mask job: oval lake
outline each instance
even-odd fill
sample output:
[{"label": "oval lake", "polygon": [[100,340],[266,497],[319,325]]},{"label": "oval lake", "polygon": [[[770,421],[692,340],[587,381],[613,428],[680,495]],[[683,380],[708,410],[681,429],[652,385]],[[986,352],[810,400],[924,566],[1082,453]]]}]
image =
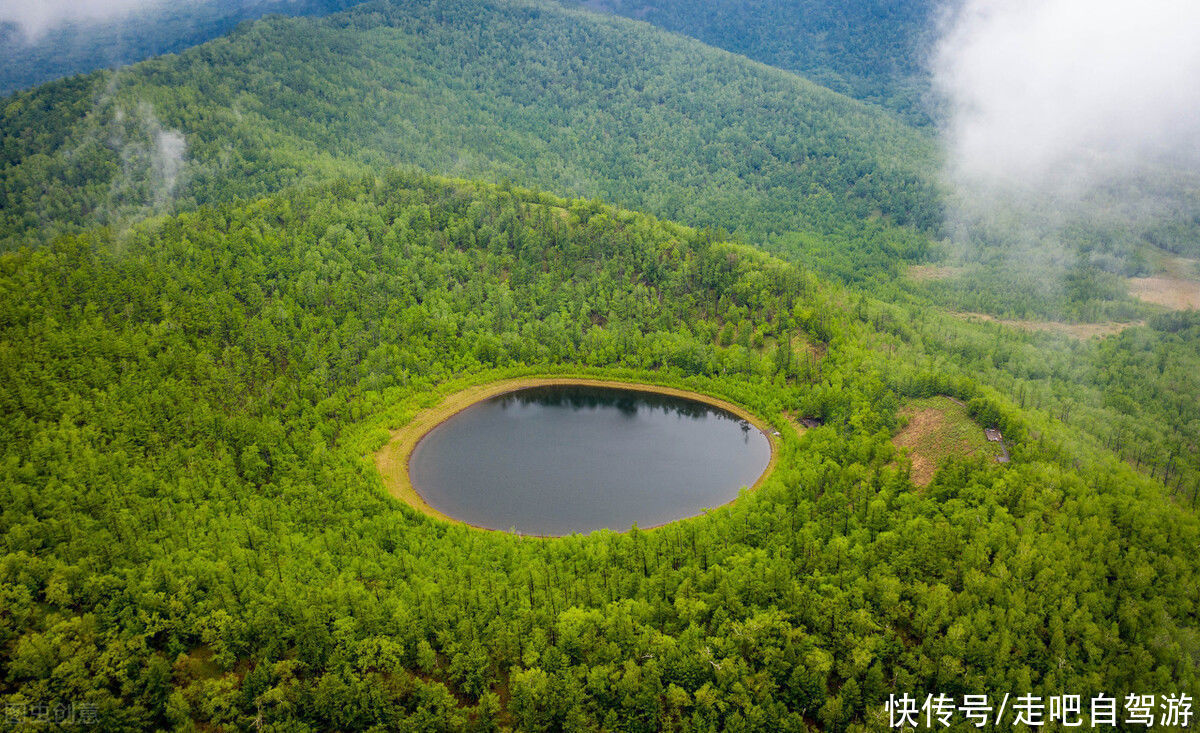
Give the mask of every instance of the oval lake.
[{"label": "oval lake", "polygon": [[426,434],[413,449],[408,465],[410,483],[431,506],[456,519],[480,527],[539,535],[561,535],[607,528],[624,532],[635,522],[644,528],[691,516],[735,499],[740,489],[755,484],[770,462],[771,448],[767,436],[744,419],[718,407],[686,398],[622,388],[557,385],[522,389],[482,400],[453,415]]}]

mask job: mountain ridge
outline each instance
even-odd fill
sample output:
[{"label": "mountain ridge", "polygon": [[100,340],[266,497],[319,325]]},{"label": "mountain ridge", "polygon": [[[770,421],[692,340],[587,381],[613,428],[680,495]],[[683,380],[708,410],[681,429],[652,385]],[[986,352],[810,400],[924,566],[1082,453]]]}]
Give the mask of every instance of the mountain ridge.
[{"label": "mountain ridge", "polygon": [[[887,220],[929,229],[937,222],[930,141],[886,115],[790,74],[633,22],[541,2],[456,2],[432,3],[372,2],[320,20],[274,18],[243,26],[230,37],[96,78],[90,91],[78,80],[13,97],[4,112],[3,238],[11,247],[23,232],[94,223],[91,212],[119,214],[126,201],[112,194],[129,190],[149,202],[146,180],[122,181],[121,174],[155,169],[155,131],[135,128],[137,110],[147,104],[158,128],[177,131],[187,142],[187,165],[179,193],[186,206],[221,201],[229,186],[236,197],[267,192],[304,178],[306,165],[341,174],[359,166],[407,164],[442,173],[515,181],[573,195],[592,196],[696,225],[740,231],[757,240],[768,234],[803,229],[855,242],[874,213],[883,213],[883,238],[920,249],[919,238],[890,231]],[[24,109],[54,104],[41,96],[74,87],[66,102],[85,112],[57,144],[29,145]],[[123,124],[126,139],[139,141],[146,153],[130,156],[112,140]],[[34,178],[56,180],[50,203]],[[73,190],[71,180],[86,180],[92,191]],[[100,101],[91,109],[83,99],[90,93]],[[139,169],[121,156],[150,163]]]}]

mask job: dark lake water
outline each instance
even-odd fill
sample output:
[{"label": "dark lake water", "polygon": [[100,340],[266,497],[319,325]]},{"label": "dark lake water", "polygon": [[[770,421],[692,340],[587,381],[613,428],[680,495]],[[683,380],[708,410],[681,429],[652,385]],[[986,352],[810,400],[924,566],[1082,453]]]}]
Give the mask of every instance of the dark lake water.
[{"label": "dark lake water", "polygon": [[436,427],[417,444],[408,463],[411,483],[430,505],[452,517],[482,527],[542,535],[560,535],[606,528],[625,531],[635,522],[645,528],[701,513],[736,498],[741,487],[753,485],[770,461],[768,437],[744,420],[716,407],[683,398],[616,388],[573,386],[527,388],[476,403]]}]

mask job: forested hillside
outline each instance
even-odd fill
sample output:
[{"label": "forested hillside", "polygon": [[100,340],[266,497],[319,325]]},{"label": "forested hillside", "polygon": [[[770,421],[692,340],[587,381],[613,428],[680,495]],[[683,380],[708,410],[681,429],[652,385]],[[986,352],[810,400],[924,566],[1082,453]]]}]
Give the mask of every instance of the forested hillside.
[{"label": "forested hillside", "polygon": [[866,318],[880,330],[898,335],[911,350],[911,358],[928,358],[941,369],[958,370],[992,386],[1029,413],[1040,414],[1046,422],[1060,422],[1079,430],[1081,444],[1072,449],[1082,454],[1111,451],[1139,471],[1166,484],[1184,506],[1196,507],[1200,492],[1200,405],[1194,397],[1200,393],[1200,325],[1195,312],[1155,313],[1142,325],[1134,325],[1115,334],[1085,340],[1067,335],[1028,330],[995,322],[972,322],[931,307],[924,299],[900,305],[864,300],[864,308],[875,308]]},{"label": "forested hillside", "polygon": [[36,29],[32,36],[14,22],[0,22],[0,57],[6,61],[0,69],[0,95],[69,75],[85,73],[102,68],[114,68],[165,53],[173,53],[226,34],[241,22],[273,13],[292,15],[324,15],[354,5],[357,0],[197,0],[188,3],[134,4],[123,14],[119,5],[110,12],[114,17],[96,19],[86,18],[58,23],[45,30]]},{"label": "forested hillside", "polygon": [[[171,727],[451,730],[819,730],[879,729],[886,694],[1200,692],[1194,661],[1198,522],[1165,499],[1161,487],[1098,451],[1085,454],[993,391],[915,351],[912,328],[815,281],[792,266],[706,233],[599,205],[520,190],[394,173],[289,190],[267,198],[150,220],[125,231],[92,230],[0,256],[0,547],[2,702],[88,703],[108,730]],[[657,529],[540,540],[437,523],[387,496],[367,457],[394,427],[456,385],[517,373],[604,374],[689,387],[737,401],[786,429],[782,411],[821,416],[826,424],[800,437],[786,432],[779,467],[760,490],[708,515]],[[954,462],[918,492],[889,441],[904,397],[951,393],[1010,437],[1014,463]]]},{"label": "forested hillside", "polygon": [[[873,731],[886,729],[888,695],[1104,695],[1200,693],[1200,450],[1200,319],[1129,299],[1123,277],[1152,271],[1143,250],[1195,255],[1189,203],[1155,215],[1134,235],[1101,219],[1015,241],[1001,215],[969,240],[944,241],[938,155],[917,103],[923,89],[912,48],[932,9],[928,2],[587,2],[646,24],[554,0],[376,0],[327,17],[268,18],[178,54],[53,82],[0,100],[0,710],[87,710],[100,730],[743,731]],[[372,458],[393,432],[458,390],[515,377],[559,375],[625,380],[695,391],[737,404],[778,430],[774,472],[731,504],[662,527],[544,539],[487,531],[425,516],[389,494]],[[1090,341],[1026,330],[951,309],[1018,318],[1141,320],[1141,324]],[[910,415],[952,404],[956,431],[988,451],[957,450],[935,432],[906,443]],[[179,12],[143,32],[137,49],[174,37]],[[950,256],[927,281],[901,277],[910,262]],[[941,451],[917,482],[915,452],[927,443]],[[296,14],[351,3],[299,0]],[[1001,430],[1005,447],[987,443],[982,427]]]},{"label": "forested hillside", "polygon": [[452,0],[436,3],[399,0],[372,3],[323,19],[270,19],[176,56],[161,57],[123,70],[53,83],[9,99],[2,116],[2,240],[9,248],[27,236],[44,238],[96,222],[118,226],[130,216],[262,194],[305,178],[401,163],[437,172],[518,182],[559,192],[595,197],[698,225],[724,228],[756,241],[770,233],[800,230],[819,234],[820,246],[794,255],[810,257],[846,278],[865,276],[925,251],[925,239],[893,225],[934,228],[940,218],[929,173],[934,159],[929,141],[886,115],[785,72],[768,68],[643,25],[534,0]]},{"label": "forested hillside", "polygon": [[907,120],[918,125],[929,125],[928,73],[924,67],[929,40],[933,34],[936,5],[928,0],[855,0],[835,3],[822,0],[768,0],[747,3],[733,0],[564,0],[648,22],[776,67],[794,71],[837,92],[894,110]]}]

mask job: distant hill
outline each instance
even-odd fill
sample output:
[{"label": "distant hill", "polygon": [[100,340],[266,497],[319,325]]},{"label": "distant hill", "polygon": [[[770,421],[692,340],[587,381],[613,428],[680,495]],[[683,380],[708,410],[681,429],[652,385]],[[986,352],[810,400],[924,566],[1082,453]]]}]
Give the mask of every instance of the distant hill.
[{"label": "distant hill", "polygon": [[5,61],[0,68],[0,96],[58,78],[103,68],[114,68],[162,54],[176,52],[226,34],[240,23],[270,14],[297,15],[323,15],[350,7],[361,0],[204,0],[180,4],[170,3],[141,10],[109,20],[65,23],[29,40],[13,22],[0,24],[0,55]]},{"label": "distant hill", "polygon": [[929,0],[849,0],[841,3],[824,0],[578,0],[562,0],[569,5],[582,5],[645,21],[782,69],[792,70],[838,92],[894,110],[916,125],[929,124],[927,76],[923,64],[937,6]]},{"label": "distant hill", "polygon": [[[438,2],[373,2],[323,19],[271,18],[241,27],[231,36],[122,70],[56,82],[10,99],[0,116],[0,205],[5,246],[94,223],[117,223],[131,216],[261,194],[303,179],[368,167],[407,164],[435,172],[502,180],[606,200],[700,226],[722,227],[756,241],[796,229],[814,233],[833,259],[858,246],[890,249],[883,262],[922,244],[923,238],[907,236],[890,225],[933,228],[939,214],[930,175],[934,162],[933,142],[889,115],[800,78],[641,24],[536,0],[453,0]],[[859,266],[849,260],[836,266],[851,276]]]}]

